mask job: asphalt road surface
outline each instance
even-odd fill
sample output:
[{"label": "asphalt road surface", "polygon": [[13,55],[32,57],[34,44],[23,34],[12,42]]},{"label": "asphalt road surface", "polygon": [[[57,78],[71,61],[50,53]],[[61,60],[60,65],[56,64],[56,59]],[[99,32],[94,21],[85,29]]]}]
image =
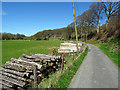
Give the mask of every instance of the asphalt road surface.
[{"label": "asphalt road surface", "polygon": [[118,88],[118,68],[109,57],[104,54],[100,49],[93,45],[89,44],[88,43],[89,50],[88,48],[88,53],[83,62],[79,68],[77,72],[73,78],[69,86],[69,88]]}]

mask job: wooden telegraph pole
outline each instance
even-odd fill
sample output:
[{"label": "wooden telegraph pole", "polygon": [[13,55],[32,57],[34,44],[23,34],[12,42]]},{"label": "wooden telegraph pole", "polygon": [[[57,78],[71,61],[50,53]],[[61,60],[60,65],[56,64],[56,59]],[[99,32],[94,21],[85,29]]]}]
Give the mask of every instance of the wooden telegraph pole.
[{"label": "wooden telegraph pole", "polygon": [[76,20],[75,9],[74,4],[74,0],[72,0],[73,6],[73,12],[74,18],[75,28],[76,36],[77,48],[77,56],[78,54],[78,41],[77,28]]}]

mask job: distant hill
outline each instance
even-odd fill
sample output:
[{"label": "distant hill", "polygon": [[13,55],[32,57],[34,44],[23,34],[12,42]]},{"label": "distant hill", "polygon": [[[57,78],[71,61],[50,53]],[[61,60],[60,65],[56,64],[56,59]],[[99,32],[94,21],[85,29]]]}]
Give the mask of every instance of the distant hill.
[{"label": "distant hill", "polygon": [[[96,31],[96,27],[90,27],[88,28],[84,27],[85,29],[83,29],[82,34],[83,34],[82,38],[84,42],[84,38],[86,37],[85,34],[86,29],[87,29],[91,28],[91,30],[89,34],[87,36],[87,40],[91,40],[101,42],[106,42],[112,39],[116,38],[120,38],[120,18],[116,16],[112,18],[110,19],[112,20],[110,20],[107,28],[106,29],[106,24],[105,24],[101,26],[100,27],[100,31],[99,35]],[[60,38],[71,39],[75,39],[75,35],[74,22],[72,22],[72,23],[68,25],[69,26],[63,28],[50,30],[46,30],[39,32],[34,35],[33,36],[38,40],[47,40],[49,38]],[[78,34],[78,38],[81,39],[81,31],[80,20],[80,16],[81,15],[77,16],[77,24]]]},{"label": "distant hill", "polygon": [[[75,35],[74,22],[70,23],[67,27],[57,29],[49,30],[44,30],[37,33],[33,35],[31,36],[33,36],[38,40],[45,40],[49,38],[59,38],[72,39],[70,38],[75,39]],[[80,16],[81,15],[77,16],[77,22],[78,30],[78,34],[79,34],[80,34],[80,30],[79,27],[80,23],[79,22]],[[80,35],[77,35],[79,36],[80,36]],[[84,32],[84,31],[83,30],[83,32]]]},{"label": "distant hill", "polygon": [[60,28],[60,29],[46,30],[41,31],[37,33],[34,35],[33,36],[38,40],[45,40],[49,38],[59,38],[57,37],[62,38],[66,32],[66,29],[68,28]]},{"label": "distant hill", "polygon": [[21,40],[25,37],[27,37],[25,35],[17,33],[18,34],[5,33],[0,33],[0,41],[1,39],[4,40],[17,40],[21,39]]}]

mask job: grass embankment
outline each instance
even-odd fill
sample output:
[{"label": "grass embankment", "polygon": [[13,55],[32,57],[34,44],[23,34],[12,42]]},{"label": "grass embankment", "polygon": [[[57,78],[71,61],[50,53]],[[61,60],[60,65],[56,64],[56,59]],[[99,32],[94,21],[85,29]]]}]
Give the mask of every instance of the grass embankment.
[{"label": "grass embankment", "polygon": [[58,48],[60,47],[60,43],[64,41],[36,41],[22,40],[3,40],[2,43],[2,64],[4,64],[12,58],[19,58],[24,52],[24,54],[28,54],[29,55],[30,53],[37,54],[35,53],[48,54],[52,54],[53,47],[54,48]]},{"label": "grass embankment", "polygon": [[119,57],[118,53],[119,55],[118,51],[119,53],[118,46],[118,40],[116,39],[114,39],[106,43],[102,43],[92,42],[87,42],[94,45],[98,47],[111,59],[112,59],[115,64],[120,67],[120,63],[118,61],[118,55]]},{"label": "grass embankment", "polygon": [[67,62],[64,67],[64,71],[61,70],[61,68],[55,73],[51,74],[47,80],[47,78],[43,79],[41,83],[39,84],[39,88],[68,88],[69,85],[73,77],[77,71],[85,56],[87,55],[88,47],[87,47],[83,53],[77,58],[77,55],[75,55],[75,59],[76,57],[77,59],[73,61],[73,56],[72,55],[69,57],[64,58],[68,61]]}]

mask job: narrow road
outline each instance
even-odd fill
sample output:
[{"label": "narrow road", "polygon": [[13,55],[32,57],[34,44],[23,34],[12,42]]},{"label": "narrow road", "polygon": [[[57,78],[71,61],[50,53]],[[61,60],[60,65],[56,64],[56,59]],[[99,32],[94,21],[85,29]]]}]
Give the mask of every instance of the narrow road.
[{"label": "narrow road", "polygon": [[109,57],[104,54],[100,49],[93,45],[89,44],[88,43],[89,50],[88,48],[88,53],[83,62],[79,68],[77,72],[73,78],[69,86],[69,88],[118,88],[118,68]]}]

